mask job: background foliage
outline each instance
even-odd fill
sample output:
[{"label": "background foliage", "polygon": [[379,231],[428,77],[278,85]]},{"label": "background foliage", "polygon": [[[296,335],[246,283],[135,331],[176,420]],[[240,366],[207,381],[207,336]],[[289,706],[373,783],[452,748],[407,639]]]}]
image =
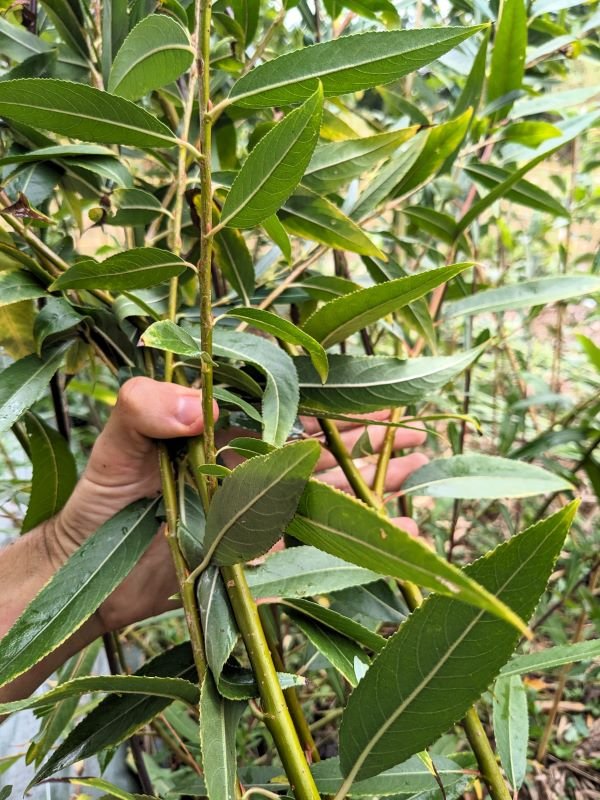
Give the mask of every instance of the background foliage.
[{"label": "background foliage", "polygon": [[[290,794],[278,754],[257,714],[257,662],[239,640],[249,626],[218,571],[265,553],[286,526],[300,543],[245,571],[253,597],[281,599],[261,606],[260,616],[304,749],[312,753],[317,794],[296,797],[442,797],[478,796],[484,782],[495,797],[505,796],[474,742],[476,700],[508,784],[524,797],[591,797],[598,791],[597,634],[599,383],[597,131],[598,4],[556,0],[424,3],[400,0],[334,0],[276,4],[247,0],[213,3],[210,42],[186,2],[44,0],[38,4],[3,3],[0,17],[2,177],[0,229],[0,415],[3,437],[2,523],[7,533],[29,530],[61,508],[124,379],[141,374],[214,382],[223,427],[240,427],[245,438],[231,444],[248,461],[234,471],[191,458],[198,487],[180,492],[177,544],[191,569],[204,567],[196,588],[210,670],[200,689],[181,613],[168,614],[119,636],[129,661],[146,660],[135,676],[95,676],[96,645],[66,665],[53,692],[17,707],[35,707],[41,730],[27,753],[0,754],[0,772],[22,757],[35,764],[39,781],[85,756],[97,755],[102,769],[135,730],[143,733],[143,763],[135,759],[145,792],[159,796],[250,797],[251,787],[269,797]],[[426,422],[431,463],[412,476],[400,497],[387,498],[388,511],[414,514],[437,559],[366,507],[307,480],[319,450],[308,441],[282,446],[290,435],[302,437],[298,409],[326,419],[388,408]],[[5,683],[51,650],[75,624],[65,612],[65,586],[72,586],[81,621],[94,611],[90,595],[111,592],[146,545],[166,510],[140,502],[98,531],[108,566],[91,588],[79,563],[41,594],[3,642],[0,676]],[[532,623],[537,638],[509,662],[519,636],[494,596],[527,621],[551,579]],[[276,510],[266,524],[231,520],[231,498],[243,491],[257,518]],[[35,604],[54,620],[51,632],[30,632]],[[416,612],[408,579],[437,592]],[[206,57],[210,44],[210,87],[196,71],[195,46]],[[381,506],[381,492],[358,483],[354,490],[367,505]],[[564,543],[573,492],[583,501],[570,538]],[[123,787],[79,780],[79,786],[129,798]],[[326,421],[329,447],[350,470]],[[210,299],[217,322],[211,347],[207,309]],[[200,499],[222,484],[206,516]],[[465,572],[454,569],[506,542]],[[353,455],[370,453],[364,436]],[[206,130],[211,95],[212,146]],[[465,677],[461,660],[477,664]],[[268,489],[264,509],[254,500]],[[448,598],[448,581],[461,594]]]}]

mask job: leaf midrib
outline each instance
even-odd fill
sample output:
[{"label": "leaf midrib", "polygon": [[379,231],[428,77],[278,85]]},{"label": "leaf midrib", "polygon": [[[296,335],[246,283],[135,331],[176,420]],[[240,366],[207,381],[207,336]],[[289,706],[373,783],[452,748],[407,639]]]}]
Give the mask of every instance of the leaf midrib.
[{"label": "leaf midrib", "polygon": [[4,410],[7,404],[10,404],[14,397],[23,394],[30,384],[36,380],[45,369],[50,369],[54,368],[55,360],[59,362],[62,358],[63,352],[61,349],[60,358],[58,354],[44,363],[43,361],[36,371],[30,374],[14,393],[10,395],[0,408],[0,420],[2,420],[4,416]]},{"label": "leaf midrib", "polygon": [[188,52],[193,56],[193,49],[187,44],[180,43],[176,44],[161,45],[151,50],[146,51],[135,61],[128,65],[125,72],[121,75],[116,83],[111,87],[111,93],[116,94],[116,90],[121,86],[126,79],[130,77],[134,70],[157,53],[170,50],[184,50]]}]

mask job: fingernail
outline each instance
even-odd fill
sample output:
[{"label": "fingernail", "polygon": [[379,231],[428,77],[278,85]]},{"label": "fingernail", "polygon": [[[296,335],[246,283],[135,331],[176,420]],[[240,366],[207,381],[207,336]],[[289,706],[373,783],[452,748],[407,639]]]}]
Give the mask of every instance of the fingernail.
[{"label": "fingernail", "polygon": [[187,426],[191,425],[197,421],[201,415],[201,403],[200,396],[195,396],[188,395],[179,398],[176,416],[181,423]]}]

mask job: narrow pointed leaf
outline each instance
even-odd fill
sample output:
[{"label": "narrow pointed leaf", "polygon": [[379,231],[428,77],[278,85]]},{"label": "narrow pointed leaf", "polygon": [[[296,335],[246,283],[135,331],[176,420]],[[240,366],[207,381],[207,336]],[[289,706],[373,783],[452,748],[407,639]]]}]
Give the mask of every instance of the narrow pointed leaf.
[{"label": "narrow pointed leaf", "polygon": [[[436,800],[440,795],[439,786],[428,767],[416,756],[374,777],[354,783],[348,794],[348,798],[357,798],[390,797],[394,800]],[[433,763],[443,783],[446,794],[446,800],[462,797],[473,779],[461,766],[447,758],[439,756],[433,756]],[[343,780],[338,757],[326,759],[310,767],[317,786],[321,793],[333,796],[341,786]]]},{"label": "narrow pointed leaf", "polygon": [[286,202],[280,215],[283,225],[290,233],[334,248],[371,256],[385,258],[385,256],[367,233],[329,200],[302,186]]},{"label": "narrow pointed leaf", "polygon": [[472,266],[472,263],[462,263],[408,276],[353,292],[343,297],[328,302],[311,315],[304,324],[304,331],[327,348],[341,341],[385,316],[413,302]]},{"label": "narrow pointed leaf", "polygon": [[527,673],[534,673],[554,668],[566,664],[576,663],[582,661],[593,660],[600,657],[600,639],[596,639],[567,645],[560,645],[524,655],[517,655],[503,667],[500,674],[505,677]]},{"label": "narrow pointed leaf", "polygon": [[337,96],[392,82],[435,60],[485,26],[462,27],[453,27],[397,31],[378,31],[346,36],[289,53],[253,69],[236,83],[230,93],[230,100],[236,104],[251,108],[286,105],[306,99],[314,90],[316,79],[322,80],[325,97]]},{"label": "narrow pointed leaf", "polygon": [[[162,696],[133,695],[110,696],[101,701],[68,735],[37,773],[33,783],[38,783],[60,770],[76,762],[90,757],[108,748],[115,747],[165,709],[172,702],[172,698]],[[187,681],[194,681],[198,678],[189,642],[184,642],[145,663],[133,676],[183,679]]]},{"label": "narrow pointed leaf", "polygon": [[198,342],[186,330],[169,320],[162,320],[152,324],[145,330],[140,338],[140,344],[146,347],[151,347],[184,356],[188,358],[199,359],[202,355]]},{"label": "narrow pointed leaf", "polygon": [[509,677],[499,677],[495,682],[493,690],[493,721],[494,737],[502,766],[514,792],[521,788],[524,780],[527,766],[527,752],[529,729],[528,712],[526,690],[519,675],[513,675]]},{"label": "narrow pointed leaf", "polygon": [[42,397],[51,379],[63,362],[66,350],[64,346],[58,348],[42,359],[35,355],[28,355],[12,364],[0,373],[0,433],[8,430],[20,417],[29,408]]},{"label": "narrow pointed leaf", "polygon": [[211,674],[207,672],[202,687],[200,705],[200,737],[202,753],[202,765],[208,796],[215,798],[233,798],[235,794],[237,765],[236,746],[236,732],[240,717],[245,707],[244,703],[234,702],[226,699],[219,694]]},{"label": "narrow pointed leaf", "polygon": [[436,555],[433,551],[372,509],[350,496],[316,480],[311,480],[302,497],[296,515],[288,527],[288,532],[297,539],[348,561],[401,580],[409,580],[443,594],[451,595],[464,602],[492,612],[521,630],[525,627],[518,616],[485,589],[459,569]]},{"label": "narrow pointed leaf", "polygon": [[118,253],[101,262],[90,259],[80,261],[56,279],[50,289],[83,289],[88,288],[118,290],[140,289],[155,286],[181,274],[185,269],[193,266],[168,251],[150,247],[140,247]]},{"label": "narrow pointed leaf", "polygon": [[299,328],[288,320],[268,311],[247,307],[241,307],[228,312],[227,316],[231,316],[242,320],[257,328],[289,343],[301,346],[309,354],[312,364],[319,374],[323,382],[327,379],[328,369],[327,355],[322,345],[304,330]]},{"label": "narrow pointed leaf", "polygon": [[112,194],[111,201],[114,205],[115,213],[104,220],[104,225],[130,225],[135,226],[148,224],[165,212],[159,200],[153,195],[146,191],[136,188],[125,188],[118,190]]},{"label": "narrow pointed leaf", "polygon": [[[373,776],[429,746],[441,734],[457,722],[494,679],[516,646],[519,636],[514,628],[498,618],[449,598],[433,594],[413,613],[388,643],[350,698],[340,730],[341,768],[348,781]],[[547,583],[576,511],[577,503],[572,503],[552,516],[527,529],[465,569],[465,575],[477,581],[526,620],[530,618]]]},{"label": "narrow pointed leaf", "polygon": [[[524,73],[527,42],[527,16],[525,0],[502,0],[500,17],[498,21],[493,47],[487,91],[487,102],[491,103],[504,97],[521,88]],[[508,102],[502,108],[497,110],[495,117],[500,118],[504,117],[509,110],[512,103]]]},{"label": "narrow pointed leaf", "polygon": [[33,34],[21,25],[15,25],[6,20],[4,17],[0,17],[0,50],[4,56],[16,61],[21,62],[37,54],[50,52],[53,46]]},{"label": "narrow pointed leaf", "polygon": [[0,83],[0,115],[27,125],[85,141],[146,147],[173,147],[178,141],[168,127],[151,114],[128,100],[114,96],[90,86],[60,80],[37,78],[25,78]]},{"label": "narrow pointed leaf", "polygon": [[312,600],[299,599],[293,600],[286,598],[282,604],[286,609],[290,608],[302,613],[303,616],[311,618],[320,624],[337,632],[374,652],[379,652],[385,645],[386,639],[352,619]]},{"label": "narrow pointed leaf", "polygon": [[136,25],[124,41],[113,62],[108,83],[108,91],[131,100],[136,100],[151,91],[166,85],[175,80],[190,67],[193,59],[193,52],[188,32],[174,19],[163,14],[151,14]]},{"label": "narrow pointed leaf", "polygon": [[[569,211],[549,193],[531,182],[521,178],[504,195],[507,200],[547,213],[557,216],[569,217]],[[476,183],[489,190],[493,189],[511,177],[511,170],[495,165],[485,164],[478,162],[471,162],[465,166],[465,172],[474,179]]]},{"label": "narrow pointed leaf", "polygon": [[444,317],[448,319],[484,313],[495,313],[500,311],[546,305],[600,292],[600,276],[579,274],[571,274],[537,279],[478,292],[468,297],[448,303],[444,311]]},{"label": "narrow pointed leaf", "polygon": [[255,284],[255,272],[251,253],[241,232],[237,230],[225,228],[214,237],[214,254],[216,263],[226,279],[244,303],[248,304],[253,293]]},{"label": "narrow pointed leaf", "polygon": [[40,523],[50,518],[62,508],[74,488],[77,478],[77,472],[74,458],[66,441],[59,433],[33,414],[27,413],[25,420],[30,448],[30,455],[33,468],[31,493],[27,513],[23,522],[21,533],[27,532]]},{"label": "narrow pointed leaf", "polygon": [[149,545],[157,530],[156,513],[157,502],[137,501],[104,523],[59,570],[32,601],[0,642],[3,656],[0,666],[0,686],[4,685],[30,668],[61,644],[93,614],[103,601],[127,575]]},{"label": "narrow pointed leaf", "polygon": [[229,602],[228,595],[218,568],[210,566],[201,574],[197,587],[197,594],[201,620],[204,633],[205,648],[207,661],[215,680],[218,684],[224,666],[231,654],[239,637],[239,632]]},{"label": "narrow pointed leaf", "polygon": [[443,497],[473,499],[486,499],[532,496],[538,494],[562,491],[573,491],[575,487],[564,479],[542,468],[525,462],[504,458],[479,454],[468,454],[449,457],[435,460],[412,473],[404,483],[402,489],[405,493],[435,497]]},{"label": "narrow pointed leaf", "polygon": [[167,698],[171,700],[179,700],[193,706],[198,703],[198,691],[192,682],[178,678],[169,678],[147,677],[128,675],[113,675],[109,676],[89,676],[77,678],[61,685],[41,695],[37,695],[21,700],[0,704],[0,714],[8,714],[27,709],[35,710],[48,708],[65,699],[90,693],[119,694],[139,694]]},{"label": "narrow pointed leaf", "polygon": [[221,222],[229,227],[248,228],[257,225],[277,211],[298,185],[310,160],[317,142],[321,121],[323,96],[320,84],[303,105],[291,112],[258,142],[246,160],[231,187],[222,210]]},{"label": "narrow pointed leaf", "polygon": [[301,546],[280,551],[269,555],[261,565],[247,568],[247,577],[248,583],[255,598],[302,598],[319,594],[324,594],[378,581],[379,575],[375,572],[355,565],[313,547]]},{"label": "narrow pointed leaf", "polygon": [[293,360],[277,346],[262,338],[245,333],[217,330],[214,335],[214,353],[216,357],[223,357],[246,362],[255,366],[266,376],[266,385],[263,396],[262,408],[263,428],[263,438],[269,443],[281,446],[286,440],[296,419],[298,403],[298,380]]},{"label": "narrow pointed leaf", "polygon": [[299,499],[320,454],[319,444],[313,441],[305,441],[288,445],[265,456],[258,456],[243,463],[226,478],[215,494],[207,515],[204,545],[207,554],[211,553],[214,562],[220,565],[231,565],[252,559],[265,552],[280,538],[294,513]]},{"label": "narrow pointed leaf", "polygon": [[76,52],[85,58],[89,58],[89,50],[84,28],[84,20],[82,8],[79,2],[70,2],[70,0],[41,0],[41,3],[64,42]]},{"label": "narrow pointed leaf", "polygon": [[471,350],[452,356],[411,359],[404,361],[394,357],[329,355],[329,376],[323,385],[308,358],[300,357],[294,359],[298,373],[302,407],[317,411],[360,414],[424,400],[450,381],[478,357],[482,350]]}]

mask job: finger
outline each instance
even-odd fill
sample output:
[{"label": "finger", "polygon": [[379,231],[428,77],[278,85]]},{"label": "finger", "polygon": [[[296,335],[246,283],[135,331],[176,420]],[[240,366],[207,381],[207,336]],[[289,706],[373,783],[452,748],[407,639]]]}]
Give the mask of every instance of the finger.
[{"label": "finger", "polygon": [[[395,492],[399,491],[403,483],[411,473],[428,463],[427,457],[420,453],[414,453],[410,455],[391,459],[386,473],[385,492]],[[337,467],[328,471],[319,474],[318,479],[330,485],[349,493],[353,493],[347,480],[341,468]],[[372,462],[360,464],[360,472],[367,485],[371,486],[375,476],[376,464]]]},{"label": "finger", "polygon": [[[399,428],[395,430],[393,450],[422,446],[426,439],[426,432],[421,424],[417,429],[405,429]],[[371,445],[372,452],[377,453],[381,451],[389,428],[378,427],[366,428]],[[365,427],[357,427],[351,430],[344,431],[341,436],[347,450],[351,453],[365,430]],[[329,469],[335,466],[337,460],[329,451],[324,449],[317,465],[317,470]]]},{"label": "finger", "polygon": [[404,531],[414,538],[419,538],[419,531],[418,527],[416,523],[412,518],[400,516],[391,518],[391,522],[392,522]]}]

